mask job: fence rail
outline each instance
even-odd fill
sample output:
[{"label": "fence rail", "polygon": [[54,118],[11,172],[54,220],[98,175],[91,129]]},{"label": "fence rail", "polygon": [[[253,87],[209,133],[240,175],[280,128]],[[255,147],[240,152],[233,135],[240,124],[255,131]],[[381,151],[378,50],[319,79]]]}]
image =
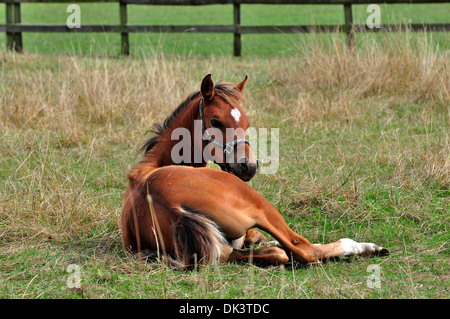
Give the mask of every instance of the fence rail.
[{"label": "fence rail", "polygon": [[[416,4],[449,3],[450,0],[0,0],[0,3],[6,4],[6,25],[0,25],[0,32],[6,32],[7,49],[19,52],[23,50],[22,32],[76,32],[99,33],[121,33],[121,54],[130,54],[129,33],[161,32],[176,33],[190,32],[197,33],[234,33],[234,56],[240,56],[242,52],[242,34],[286,33],[337,32],[345,32],[349,46],[353,46],[355,41],[355,33],[362,32],[392,32],[405,31],[446,32],[450,31],[450,23],[428,24],[411,24],[403,27],[400,31],[398,26],[385,24],[373,29],[364,24],[354,24],[353,15],[353,5],[364,4]],[[82,25],[78,28],[70,28],[66,25],[33,24],[33,25],[21,23],[21,3],[115,3],[119,3],[120,25]],[[251,26],[241,25],[241,4],[317,5],[321,4],[343,5],[345,24],[335,25],[286,25],[264,26]],[[151,5],[186,6],[219,5],[233,5],[233,24],[227,25],[133,25],[128,23],[128,16],[127,5]]]}]

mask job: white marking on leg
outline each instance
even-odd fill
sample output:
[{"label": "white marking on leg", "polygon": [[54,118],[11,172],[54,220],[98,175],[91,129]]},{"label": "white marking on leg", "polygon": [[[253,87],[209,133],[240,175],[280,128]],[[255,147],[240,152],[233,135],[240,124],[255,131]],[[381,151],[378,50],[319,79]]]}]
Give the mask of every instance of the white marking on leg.
[{"label": "white marking on leg", "polygon": [[231,241],[231,246],[235,249],[241,249],[244,243],[245,237],[245,235],[237,239]]},{"label": "white marking on leg", "polygon": [[238,123],[241,115],[240,111],[236,108],[234,108],[231,110],[231,114],[234,118],[237,123]]},{"label": "white marking on leg", "polygon": [[340,256],[348,256],[358,254],[360,253],[360,248],[359,243],[355,242],[355,241],[348,238],[342,238],[344,239],[340,239],[342,250],[343,248],[343,251]]},{"label": "white marking on leg", "polygon": [[280,243],[276,240],[271,240],[273,241],[268,241],[266,244],[269,246],[277,246],[282,247]]},{"label": "white marking on leg", "polygon": [[343,251],[340,256],[362,255],[369,255],[374,253],[375,251],[376,245],[372,243],[359,243],[355,241],[348,238],[344,238],[340,240]]}]

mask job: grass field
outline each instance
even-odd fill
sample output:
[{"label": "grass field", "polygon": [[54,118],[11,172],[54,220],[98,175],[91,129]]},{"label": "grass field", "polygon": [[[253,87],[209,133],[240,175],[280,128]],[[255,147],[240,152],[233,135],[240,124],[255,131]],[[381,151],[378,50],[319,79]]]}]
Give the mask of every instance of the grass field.
[{"label": "grass field", "polygon": [[[210,52],[202,45],[196,46],[161,35],[161,49],[155,51],[151,45],[142,48],[142,55],[127,58],[111,56],[119,43],[114,35],[113,50],[106,52],[102,41],[89,53],[92,38],[82,40],[85,55],[66,54],[66,42],[42,42],[40,35],[29,35],[23,40],[29,53],[19,54],[0,52],[0,298],[449,298],[450,156],[450,52],[435,35],[407,35],[366,38],[355,53],[348,51],[341,36],[313,36],[300,47],[280,47],[276,41],[244,40],[246,58],[231,58],[231,42]],[[248,75],[246,112],[253,127],[280,128],[280,166],[277,174],[256,176],[250,184],[278,209],[292,229],[315,243],[331,242],[344,237],[376,243],[390,249],[391,255],[384,258],[351,258],[303,267],[290,264],[285,267],[261,268],[248,263],[219,265],[188,272],[173,270],[158,262],[140,262],[121,248],[119,218],[128,169],[141,158],[140,148],[153,122],[162,120],[192,91],[198,89],[201,79],[210,72],[215,80],[238,82]],[[81,288],[67,288],[67,267],[72,264],[80,265]],[[367,283],[369,265],[378,265],[381,270],[380,288],[371,288]],[[441,7],[429,22],[439,22],[448,5]],[[213,35],[198,36],[198,43],[214,40]],[[339,19],[329,12],[321,19]],[[408,9],[406,16],[420,17]],[[164,13],[154,14],[162,22]]]}]

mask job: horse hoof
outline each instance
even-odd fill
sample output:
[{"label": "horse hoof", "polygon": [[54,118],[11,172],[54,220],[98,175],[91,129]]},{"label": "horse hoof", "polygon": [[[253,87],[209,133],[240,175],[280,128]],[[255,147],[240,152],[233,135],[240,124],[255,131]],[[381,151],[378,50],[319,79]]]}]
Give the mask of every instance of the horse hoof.
[{"label": "horse hoof", "polygon": [[375,250],[374,255],[384,257],[382,256],[386,256],[390,254],[390,253],[387,249],[383,247],[375,246]]}]

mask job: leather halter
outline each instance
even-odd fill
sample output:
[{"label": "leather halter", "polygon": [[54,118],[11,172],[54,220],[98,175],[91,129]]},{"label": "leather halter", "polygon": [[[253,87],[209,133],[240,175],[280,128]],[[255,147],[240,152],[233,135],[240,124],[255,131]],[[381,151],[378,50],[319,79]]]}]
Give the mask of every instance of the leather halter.
[{"label": "leather halter", "polygon": [[[250,145],[249,141],[247,139],[243,138],[237,139],[227,143],[222,143],[218,141],[210,135],[206,127],[204,118],[203,109],[203,98],[204,97],[200,98],[199,107],[199,111],[202,129],[202,137],[203,141],[207,141],[221,147],[226,155],[229,155],[233,150],[234,146],[235,146],[241,143],[245,143],[249,145]],[[206,132],[206,137],[205,135]]]}]

